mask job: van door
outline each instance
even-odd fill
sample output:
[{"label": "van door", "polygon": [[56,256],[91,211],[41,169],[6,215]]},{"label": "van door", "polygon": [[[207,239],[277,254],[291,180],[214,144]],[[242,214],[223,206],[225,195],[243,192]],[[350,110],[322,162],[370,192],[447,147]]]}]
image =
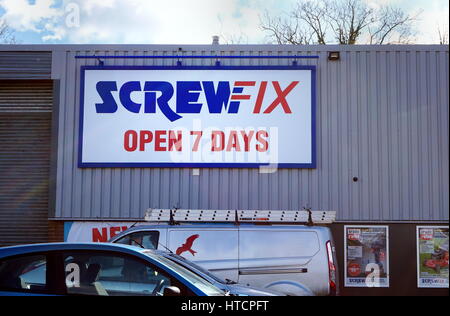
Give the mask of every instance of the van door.
[{"label": "van door", "polygon": [[182,256],[188,260],[192,261],[207,269],[222,279],[229,279],[237,282],[238,276],[238,232],[237,228],[228,228],[224,229],[216,228],[169,228],[168,235],[168,247],[175,253]]},{"label": "van door", "polygon": [[303,231],[285,230],[281,228],[262,229],[248,228],[241,228],[239,239],[240,237],[239,283],[244,284],[248,284],[258,287],[269,287],[275,284],[280,285],[280,281],[288,280],[290,290],[290,294],[297,295],[295,287],[299,290],[304,291],[307,287],[311,292],[315,286],[310,287],[312,279],[317,278],[317,268],[309,264],[320,251],[320,247],[318,237],[316,233],[312,231]]}]

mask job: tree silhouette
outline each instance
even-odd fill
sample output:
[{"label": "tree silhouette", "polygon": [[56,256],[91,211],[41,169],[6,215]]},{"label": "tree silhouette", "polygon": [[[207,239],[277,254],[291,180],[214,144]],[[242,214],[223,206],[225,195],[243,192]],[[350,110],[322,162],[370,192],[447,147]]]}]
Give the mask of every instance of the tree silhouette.
[{"label": "tree silhouette", "polygon": [[413,16],[405,13],[403,10],[389,6],[370,6],[362,0],[319,0],[315,1],[299,0],[291,12],[282,16],[272,16],[267,12],[260,19],[261,29],[267,32],[271,41],[280,44],[328,44],[333,43],[349,45],[358,44],[397,44],[412,43],[414,34],[413,25],[420,13]]}]

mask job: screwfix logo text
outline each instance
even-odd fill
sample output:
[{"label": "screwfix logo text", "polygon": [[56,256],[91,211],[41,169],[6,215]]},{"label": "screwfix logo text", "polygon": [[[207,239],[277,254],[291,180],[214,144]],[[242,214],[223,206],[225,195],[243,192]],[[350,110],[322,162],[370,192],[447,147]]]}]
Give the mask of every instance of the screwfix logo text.
[{"label": "screwfix logo text", "polygon": [[[206,101],[206,107],[210,114],[219,114],[225,112],[231,114],[239,114],[242,100],[253,100],[252,109],[252,114],[270,114],[279,107],[287,114],[292,114],[293,110],[286,100],[287,96],[299,85],[299,81],[293,81],[287,87],[282,87],[278,81],[262,81],[258,83],[254,81],[236,81],[232,83],[224,80],[217,83],[210,81],[178,81],[174,86],[171,82],[159,81],[129,81],[119,87],[116,81],[99,81],[95,89],[103,102],[95,104],[97,113],[115,113],[119,106],[112,92],[119,92],[119,103],[128,111],[134,113],[140,113],[143,106],[143,113],[148,114],[156,113],[158,108],[170,122],[177,121],[187,114],[200,113],[205,104],[199,102],[200,93],[204,94]],[[277,96],[266,108],[262,108],[267,89],[273,89]],[[133,101],[131,95],[136,92],[144,94],[144,104]],[[258,91],[256,95],[246,94],[245,89],[249,87],[254,87],[258,85]],[[175,108],[171,107],[168,102],[175,98]]]}]

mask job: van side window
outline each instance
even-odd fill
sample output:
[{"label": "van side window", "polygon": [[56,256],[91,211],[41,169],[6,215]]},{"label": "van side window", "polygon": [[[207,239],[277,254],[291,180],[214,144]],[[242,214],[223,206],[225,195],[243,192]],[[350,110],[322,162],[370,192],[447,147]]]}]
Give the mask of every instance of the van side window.
[{"label": "van side window", "polygon": [[159,231],[145,231],[141,232],[138,232],[129,234],[116,241],[116,243],[117,243],[136,246],[140,247],[142,246],[147,249],[156,249],[158,248],[159,236]]}]

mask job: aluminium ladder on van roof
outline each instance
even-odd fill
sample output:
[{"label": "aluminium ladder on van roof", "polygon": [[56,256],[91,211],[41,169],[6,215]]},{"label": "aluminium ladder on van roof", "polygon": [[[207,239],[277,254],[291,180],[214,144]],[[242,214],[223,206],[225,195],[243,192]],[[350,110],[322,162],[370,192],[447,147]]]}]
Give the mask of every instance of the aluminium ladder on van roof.
[{"label": "aluminium ladder on van roof", "polygon": [[249,223],[287,223],[291,224],[295,223],[302,224],[306,223],[310,225],[315,224],[330,224],[335,221],[336,215],[336,211],[312,211],[308,209],[295,211],[297,210],[198,210],[176,209],[147,209],[144,219],[149,222],[168,222],[172,224],[180,222],[214,222]]}]

